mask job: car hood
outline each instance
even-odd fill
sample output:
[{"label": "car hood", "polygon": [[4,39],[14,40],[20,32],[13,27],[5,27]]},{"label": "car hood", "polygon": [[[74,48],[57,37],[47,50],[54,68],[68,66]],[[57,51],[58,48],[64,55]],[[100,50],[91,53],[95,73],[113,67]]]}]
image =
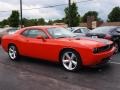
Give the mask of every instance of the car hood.
[{"label": "car hood", "polygon": [[94,36],[98,36],[100,38],[104,38],[106,34],[102,33],[88,33],[85,35],[89,37]]},{"label": "car hood", "polygon": [[97,39],[99,38],[96,39],[84,37],[80,37],[82,38],[73,38],[59,39],[66,42],[67,42],[67,41],[71,43],[72,44],[80,45],[85,46],[91,48],[100,47],[105,46],[109,44],[112,44],[112,41],[107,40],[103,39]]},{"label": "car hood", "polygon": [[107,45],[112,43],[113,42],[105,39],[94,38],[82,37],[81,40],[87,40],[91,42],[95,42],[101,44]]}]

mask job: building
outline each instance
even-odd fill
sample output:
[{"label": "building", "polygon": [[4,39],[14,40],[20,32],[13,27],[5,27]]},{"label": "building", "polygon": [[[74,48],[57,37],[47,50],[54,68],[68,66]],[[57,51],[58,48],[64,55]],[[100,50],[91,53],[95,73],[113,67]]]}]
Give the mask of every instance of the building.
[{"label": "building", "polygon": [[106,23],[102,23],[101,26],[120,26],[120,22],[104,22]]},{"label": "building", "polygon": [[66,28],[67,26],[68,28],[68,25],[64,23],[54,23],[53,25],[61,26]]}]

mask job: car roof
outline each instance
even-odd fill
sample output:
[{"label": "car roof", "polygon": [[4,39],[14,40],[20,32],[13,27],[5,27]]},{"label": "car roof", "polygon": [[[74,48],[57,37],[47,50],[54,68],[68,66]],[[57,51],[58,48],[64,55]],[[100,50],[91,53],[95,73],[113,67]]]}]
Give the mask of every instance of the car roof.
[{"label": "car roof", "polygon": [[86,27],[75,27],[70,29],[73,29],[71,31],[73,32],[79,29],[89,29]]},{"label": "car roof", "polygon": [[87,29],[87,27],[71,27],[71,29],[75,30],[80,29]]},{"label": "car roof", "polygon": [[[101,27],[105,27],[116,28],[120,27],[120,26],[99,26]],[[98,28],[99,28],[99,27],[98,26]]]},{"label": "car roof", "polygon": [[86,27],[70,27],[73,29],[85,28],[88,28]]},{"label": "car roof", "polygon": [[120,28],[120,26],[102,26],[98,27],[92,30],[93,31],[99,28],[108,28],[114,30],[112,29]]}]

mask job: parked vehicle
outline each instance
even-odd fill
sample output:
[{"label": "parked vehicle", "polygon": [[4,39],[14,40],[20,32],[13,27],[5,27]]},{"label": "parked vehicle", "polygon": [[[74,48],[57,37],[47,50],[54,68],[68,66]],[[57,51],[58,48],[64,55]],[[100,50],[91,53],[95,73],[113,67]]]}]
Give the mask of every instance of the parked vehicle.
[{"label": "parked vehicle", "polygon": [[5,35],[10,34],[14,34],[18,29],[19,28],[14,28],[10,27],[8,28],[4,28],[0,29],[0,44],[1,42],[1,38]]},{"label": "parked vehicle", "polygon": [[67,29],[74,33],[78,36],[85,36],[87,32],[88,33],[90,30],[86,27],[72,27]]},{"label": "parked vehicle", "polygon": [[120,52],[120,27],[118,26],[106,26],[102,27],[99,27],[90,31],[87,35],[86,33],[86,36],[94,38],[101,38],[111,40],[113,41],[116,48],[116,54],[119,50]]},{"label": "parked vehicle", "polygon": [[56,26],[32,26],[34,27],[30,27],[24,28],[20,30],[14,34],[10,35],[7,35],[2,38],[2,45],[3,49],[7,52],[11,60],[19,60],[20,55],[21,56],[25,56],[32,57],[40,59],[47,60],[54,62],[58,62],[61,63],[64,68],[69,71],[74,71],[79,70],[80,67],[85,66],[95,66],[95,65],[107,62],[113,54],[115,49],[112,41],[101,39],[82,38],[76,38],[76,36],[72,33],[64,28]]}]

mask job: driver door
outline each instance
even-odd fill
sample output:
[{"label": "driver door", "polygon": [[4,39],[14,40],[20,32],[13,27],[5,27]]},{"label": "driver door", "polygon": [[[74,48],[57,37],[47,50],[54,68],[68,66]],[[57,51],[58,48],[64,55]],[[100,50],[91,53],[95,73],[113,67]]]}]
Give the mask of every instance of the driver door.
[{"label": "driver door", "polygon": [[42,53],[46,50],[45,45],[46,47],[46,42],[45,41],[41,39],[38,39],[35,37],[40,36],[41,36],[46,39],[48,38],[47,34],[42,30],[34,29],[30,29],[25,31],[24,31],[22,35],[24,39],[24,42],[21,42],[24,44],[21,44],[25,47],[23,48],[22,49],[22,50],[26,56],[29,56],[35,58],[44,58],[45,55],[42,55],[45,53]]}]

